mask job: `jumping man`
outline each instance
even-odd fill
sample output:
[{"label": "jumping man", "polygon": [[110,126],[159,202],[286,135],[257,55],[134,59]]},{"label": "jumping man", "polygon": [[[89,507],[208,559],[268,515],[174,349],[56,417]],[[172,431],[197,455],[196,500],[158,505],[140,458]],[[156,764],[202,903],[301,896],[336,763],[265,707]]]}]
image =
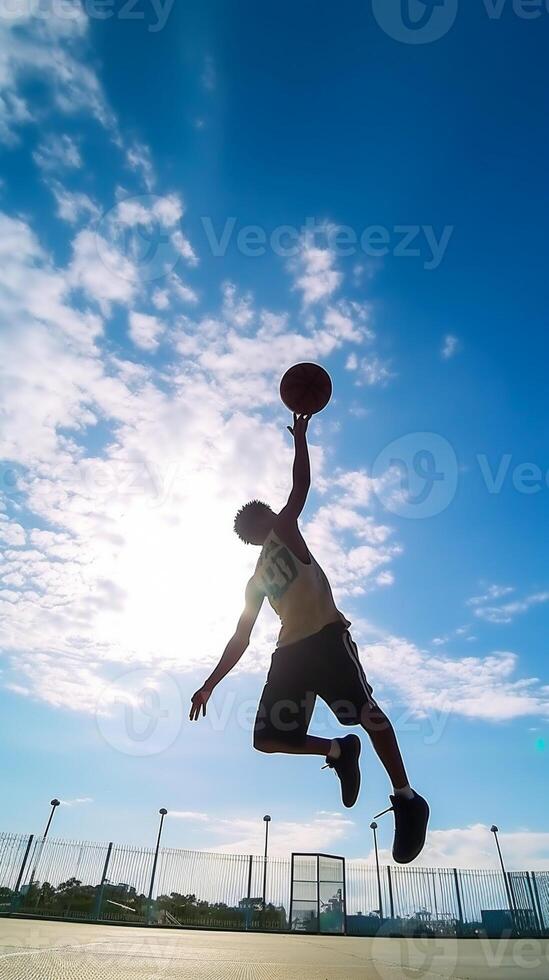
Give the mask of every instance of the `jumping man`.
[{"label": "jumping man", "polygon": [[343,726],[361,726],[367,733],[391,781],[394,793],[390,796],[396,824],[392,858],[399,863],[409,863],[418,856],[424,845],[429,814],[428,802],[411,789],[393,727],[375,700],[359,658],[357,647],[349,631],[351,623],[336,607],[327,577],[310,552],[296,522],[305,504],[310,485],[310,466],[306,435],[310,415],[294,415],[293,427],[287,426],[294,439],[293,487],[286,505],[278,514],[257,499],[238,510],[233,529],[245,543],[263,546],[254,572],[246,587],[245,608],[215,670],[192,698],[191,721],[206,713],[206,706],[213,690],[239,661],[249,644],[251,633],[265,596],[280,618],[282,624],[255,721],[253,746],[261,752],[322,755],[340,779],[343,805],[353,807],[359,794],[361,741],[356,734],[330,740],[307,734],[317,695],[323,698]]}]

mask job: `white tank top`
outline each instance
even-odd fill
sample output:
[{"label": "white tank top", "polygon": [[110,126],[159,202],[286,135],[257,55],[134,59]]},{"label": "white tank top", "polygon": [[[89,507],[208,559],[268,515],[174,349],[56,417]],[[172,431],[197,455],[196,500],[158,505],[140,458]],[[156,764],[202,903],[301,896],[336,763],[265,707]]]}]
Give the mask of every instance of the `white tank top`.
[{"label": "white tank top", "polygon": [[309,551],[310,564],[303,563],[295,554],[278,536],[272,529],[262,548],[253,577],[254,583],[261,593],[266,595],[271,606],[278,615],[282,623],[277,642],[277,647],[290,644],[314,634],[330,623],[341,620],[347,628],[352,624],[336,607],[330,585],[324,572]]}]

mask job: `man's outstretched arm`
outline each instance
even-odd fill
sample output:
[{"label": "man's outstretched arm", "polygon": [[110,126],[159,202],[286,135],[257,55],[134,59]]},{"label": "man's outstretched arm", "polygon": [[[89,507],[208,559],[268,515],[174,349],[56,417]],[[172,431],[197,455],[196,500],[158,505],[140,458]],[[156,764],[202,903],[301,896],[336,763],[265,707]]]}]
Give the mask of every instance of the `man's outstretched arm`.
[{"label": "man's outstretched arm", "polygon": [[306,435],[308,423],[311,417],[310,415],[302,415],[298,416],[294,412],[294,422],[293,427],[287,426],[294,438],[295,454],[293,469],[293,486],[286,505],[280,513],[279,517],[285,517],[296,520],[304,508],[311,482],[310,463]]},{"label": "man's outstretched arm", "polygon": [[220,682],[236,665],[240,660],[248,646],[252,630],[262,605],[264,597],[257,589],[251,578],[246,587],[245,600],[245,608],[239,619],[235,632],[227,644],[217,666],[199,690],[193,695],[190,716],[191,721],[198,719],[201,713],[205,716],[207,703],[213,690]]}]

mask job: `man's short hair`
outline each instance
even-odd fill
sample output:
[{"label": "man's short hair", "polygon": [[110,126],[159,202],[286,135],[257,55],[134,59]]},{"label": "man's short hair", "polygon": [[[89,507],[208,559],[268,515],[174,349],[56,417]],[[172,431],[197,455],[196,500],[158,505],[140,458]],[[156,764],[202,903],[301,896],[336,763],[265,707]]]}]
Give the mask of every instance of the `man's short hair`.
[{"label": "man's short hair", "polygon": [[234,530],[242,541],[246,543],[251,543],[250,534],[255,525],[255,520],[258,515],[270,510],[270,506],[260,500],[254,499],[246,504],[238,511],[234,520]]}]

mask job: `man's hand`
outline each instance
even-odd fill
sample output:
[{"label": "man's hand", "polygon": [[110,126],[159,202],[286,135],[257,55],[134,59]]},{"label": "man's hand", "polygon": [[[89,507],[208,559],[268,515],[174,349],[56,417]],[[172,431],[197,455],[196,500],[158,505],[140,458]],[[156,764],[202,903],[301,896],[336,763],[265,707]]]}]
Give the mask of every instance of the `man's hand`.
[{"label": "man's hand", "polygon": [[213,690],[202,686],[192,697],[192,704],[189,718],[191,721],[198,720],[201,712],[204,717],[206,714],[206,706]]},{"label": "man's hand", "polygon": [[297,415],[294,411],[293,416],[293,427],[287,426],[288,429],[296,441],[300,437],[305,436],[307,429],[308,423],[311,417],[311,414],[305,414]]}]

